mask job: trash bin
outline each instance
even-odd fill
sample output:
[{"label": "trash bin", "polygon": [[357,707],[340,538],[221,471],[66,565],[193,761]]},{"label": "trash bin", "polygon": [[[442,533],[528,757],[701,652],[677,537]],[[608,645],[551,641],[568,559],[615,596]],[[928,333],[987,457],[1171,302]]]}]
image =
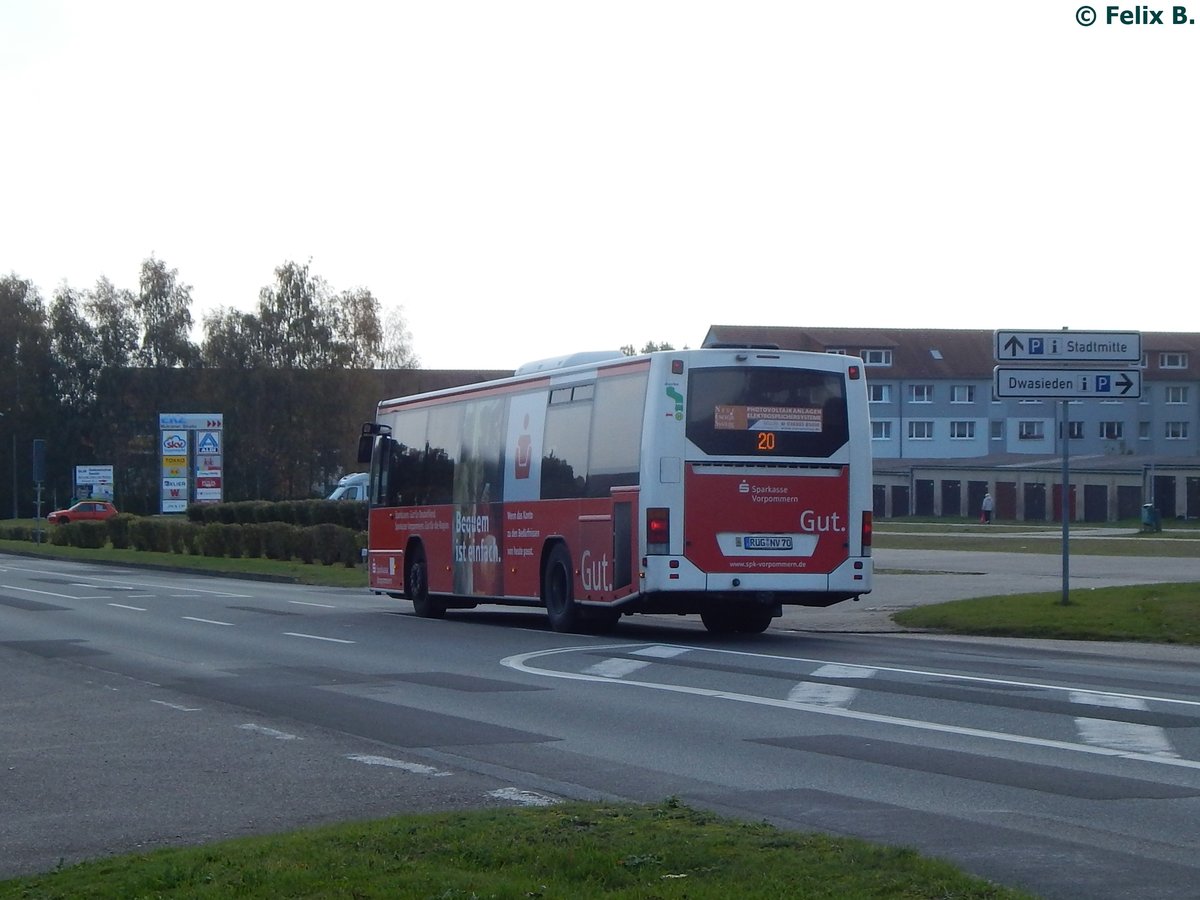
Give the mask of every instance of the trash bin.
[{"label": "trash bin", "polygon": [[1159,512],[1152,503],[1147,503],[1142,505],[1142,530],[1146,532],[1161,532],[1161,521]]}]

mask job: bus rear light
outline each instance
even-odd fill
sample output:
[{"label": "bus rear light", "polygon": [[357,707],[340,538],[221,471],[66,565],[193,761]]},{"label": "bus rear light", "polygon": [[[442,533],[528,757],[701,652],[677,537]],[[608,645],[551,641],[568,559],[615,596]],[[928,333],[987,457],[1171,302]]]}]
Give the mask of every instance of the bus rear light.
[{"label": "bus rear light", "polygon": [[873,528],[873,512],[869,511],[864,511],[862,515],[862,556],[871,556]]},{"label": "bus rear light", "polygon": [[646,513],[646,547],[648,555],[664,555],[669,553],[670,535],[670,512],[668,508],[647,508]]},{"label": "bus rear light", "polygon": [[847,370],[849,379],[852,380],[859,380],[861,376],[861,371],[859,366],[855,365],[850,365]]}]

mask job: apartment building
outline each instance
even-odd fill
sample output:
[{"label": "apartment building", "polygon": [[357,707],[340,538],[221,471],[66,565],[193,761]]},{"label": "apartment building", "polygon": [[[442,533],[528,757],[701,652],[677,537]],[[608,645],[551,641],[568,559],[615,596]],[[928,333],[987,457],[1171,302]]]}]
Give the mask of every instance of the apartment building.
[{"label": "apartment building", "polygon": [[1061,459],[1066,448],[1070,472],[1072,517],[1088,521],[1112,521],[1137,515],[1145,503],[1153,504],[1163,520],[1200,516],[1200,333],[1143,332],[1140,368],[1142,390],[1137,398],[1096,400],[998,399],[993,396],[994,332],[975,330],[876,328],[822,328],[712,325],[703,344],[745,344],[856,355],[864,360],[870,401],[878,515],[971,515],[986,491],[995,495],[999,519],[1039,520],[1056,518],[1061,508]]}]

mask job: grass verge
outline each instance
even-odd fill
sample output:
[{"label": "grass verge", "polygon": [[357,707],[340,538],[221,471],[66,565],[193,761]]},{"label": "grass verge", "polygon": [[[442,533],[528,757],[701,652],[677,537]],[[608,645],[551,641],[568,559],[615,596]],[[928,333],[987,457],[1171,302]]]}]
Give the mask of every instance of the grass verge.
[{"label": "grass verge", "polygon": [[654,806],[572,803],[547,808],[425,814],[325,827],[282,835],[241,839],[197,848],[172,849],[90,862],[40,876],[0,882],[0,899],[173,897],[308,898],[708,898],[939,898],[1014,900],[1028,896],[967,875],[948,864],[925,858],[913,851],[823,835],[786,832],[764,823],[740,823],[667,801]]},{"label": "grass verge", "polygon": [[894,620],[905,627],[931,629],[957,634],[1054,639],[1151,642],[1169,644],[1200,645],[1200,584],[1184,583],[1110,587],[1070,591],[1068,605],[1061,604],[1061,593],[1018,594],[953,601],[934,605],[914,607],[894,614]]}]

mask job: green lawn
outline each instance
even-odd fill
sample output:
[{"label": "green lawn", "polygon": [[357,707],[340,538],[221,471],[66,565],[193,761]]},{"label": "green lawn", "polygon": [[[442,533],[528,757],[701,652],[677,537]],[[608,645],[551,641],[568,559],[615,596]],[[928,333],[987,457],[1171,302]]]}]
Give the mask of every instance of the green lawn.
[{"label": "green lawn", "polygon": [[894,621],[906,627],[932,629],[961,634],[1035,638],[1123,641],[1200,645],[1200,583],[1185,583],[1110,587],[1070,591],[1068,605],[1062,605],[1061,591],[1051,594],[1022,594],[962,600],[907,609],[894,615]]},{"label": "green lawn", "polygon": [[426,814],[357,823],[95,861],[40,876],[0,882],[0,900],[167,898],[448,898],[564,898],[676,898],[694,900],[791,897],[836,900],[910,898],[1015,900],[1029,896],[966,875],[953,867],[906,850],[816,834],[786,832],[766,824],[727,820],[668,801],[654,806],[573,803],[541,808]]}]

